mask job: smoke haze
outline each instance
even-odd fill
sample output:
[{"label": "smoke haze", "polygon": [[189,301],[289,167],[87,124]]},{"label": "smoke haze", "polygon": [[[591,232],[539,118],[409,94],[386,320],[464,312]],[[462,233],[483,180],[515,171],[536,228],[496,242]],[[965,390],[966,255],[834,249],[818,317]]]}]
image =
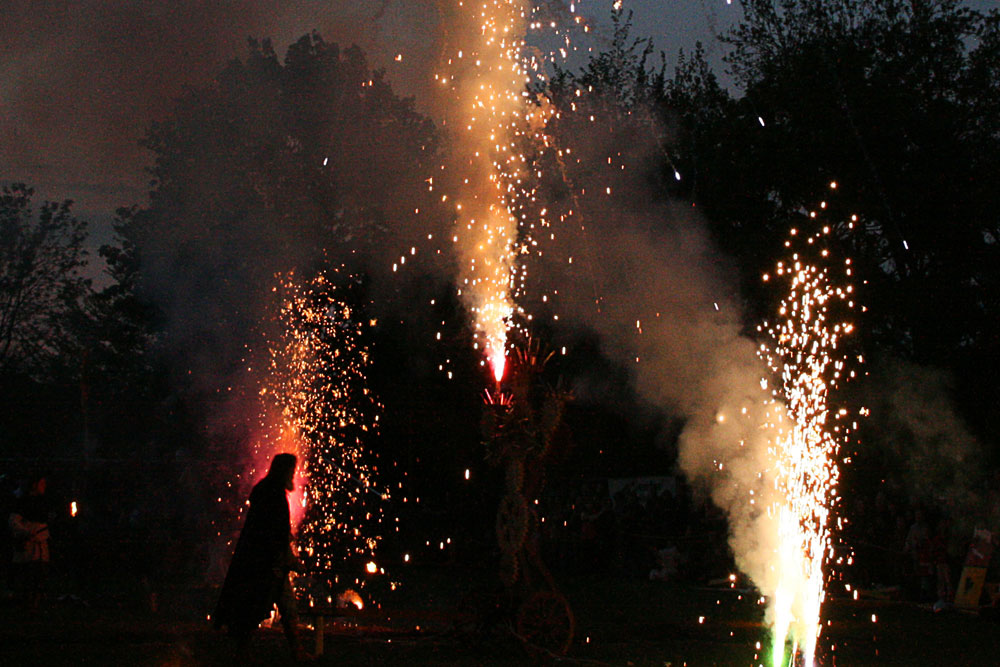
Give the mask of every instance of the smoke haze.
[{"label": "smoke haze", "polygon": [[946,372],[893,358],[882,363],[873,372],[878,391],[869,396],[873,417],[884,430],[866,446],[886,449],[898,460],[905,487],[911,497],[927,502],[944,502],[959,522],[968,522],[982,510],[979,490],[985,468],[984,449],[956,412],[950,397],[953,390],[951,380]]},{"label": "smoke haze", "polygon": [[655,162],[649,148],[657,146],[657,133],[648,127],[623,140],[613,132],[579,130],[561,135],[571,152],[566,183],[574,194],[563,205],[576,213],[554,228],[555,240],[542,242],[543,258],[531,264],[531,285],[553,295],[551,309],[539,306],[538,313],[559,318],[558,324],[596,331],[605,354],[629,370],[638,393],[648,403],[686,422],[679,438],[679,467],[697,488],[703,489],[728,516],[731,545],[739,568],[749,575],[764,595],[773,595],[778,584],[774,557],[778,530],[766,510],[776,499],[773,456],[768,449],[777,431],[764,425],[779,423],[783,410],[760,383],[770,372],[756,354],[756,342],[743,335],[734,272],[710,240],[704,222],[687,206],[662,200],[643,168]]},{"label": "smoke haze", "polygon": [[[4,39],[0,41],[0,96],[4,121],[0,126],[0,178],[15,178],[40,186],[40,196],[77,199],[77,212],[113,211],[116,207],[145,201],[147,177],[140,170],[151,158],[137,143],[152,120],[164,117],[184,86],[206,84],[233,58],[245,56],[248,37],[272,38],[279,53],[291,42],[316,29],[328,41],[362,46],[376,67],[385,67],[407,95],[419,94],[429,82],[437,21],[435,0],[331,2],[324,0],[225,0],[213,3],[200,0],[83,0],[69,3],[58,0],[12,0],[3,4]],[[393,60],[396,53],[406,53],[403,62]]]},{"label": "smoke haze", "polygon": [[[776,534],[765,511],[774,487],[767,445],[773,435],[759,425],[779,419],[764,405],[771,395],[759,383],[768,373],[755,354],[755,342],[743,334],[735,281],[696,214],[678,204],[655,200],[640,168],[651,160],[645,147],[658,145],[654,131],[626,143],[607,144],[598,133],[578,132],[567,141],[587,164],[602,165],[609,156],[629,169],[614,176],[571,168],[570,190],[591,192],[582,206],[569,198],[563,203],[578,214],[552,227],[557,239],[544,244],[544,257],[530,263],[528,312],[560,316],[559,325],[590,329],[600,336],[605,354],[630,369],[637,389],[646,401],[687,420],[680,438],[679,465],[691,479],[701,482],[730,519],[731,543],[739,565],[767,595],[775,586],[770,535]],[[228,0],[224,2],[131,0],[11,0],[2,13],[18,22],[0,41],[0,96],[6,121],[0,125],[0,161],[7,175],[47,185],[41,196],[75,197],[84,212],[145,200],[148,178],[136,166],[150,163],[150,154],[137,144],[152,119],[167,117],[184,86],[206,87],[230,59],[245,57],[247,37],[272,37],[279,56],[298,37],[316,29],[328,43],[360,44],[373,67],[386,66],[389,80],[404,95],[414,94],[433,109],[449,100],[428,94],[442,52],[458,38],[438,0],[331,2],[327,0]],[[239,219],[239,234],[219,235],[209,214],[176,218],[177,226],[144,245],[150,288],[164,305],[178,344],[191,354],[187,368],[198,373],[204,385],[225,388],[246,341],[246,325],[259,320],[274,272],[312,261],[325,246],[311,230],[275,226],[265,214]],[[329,150],[347,157],[338,166],[350,189],[394,203],[383,208],[378,222],[393,235],[370,259],[377,290],[391,291],[389,269],[397,253],[404,253],[448,217],[414,204],[432,165],[365,141],[361,131],[342,135],[328,147],[304,147],[301,163],[317,166]],[[951,489],[969,488],[964,472],[975,442],[941,399],[926,370],[901,369],[884,412],[897,420],[901,442],[914,443],[913,479],[944,455],[939,486]],[[339,204],[303,217],[336,225],[346,214]],[[434,260],[439,279],[456,277],[450,258]],[[205,187],[207,192],[223,192],[231,185],[220,181]],[[543,306],[537,301],[543,292],[553,298]],[[607,188],[616,193],[603,199],[596,195]],[[358,170],[377,156],[371,171]]]},{"label": "smoke haze", "polygon": [[266,370],[264,340],[273,340],[278,305],[273,292],[280,276],[294,270],[306,281],[322,266],[343,266],[368,277],[368,295],[377,309],[368,316],[427,308],[424,303],[407,303],[396,292],[434,266],[440,277],[450,264],[427,251],[426,236],[438,237],[444,220],[424,180],[440,166],[433,123],[396,95],[384,78],[372,72],[362,52],[310,37],[296,41],[285,53],[272,53],[264,43],[217,75],[215,82],[191,89],[176,104],[167,118],[152,129],[150,143],[156,148],[155,189],[149,206],[137,212],[128,230],[140,254],[142,292],[159,306],[165,318],[165,347],[181,372],[182,385],[232,404],[213,409],[224,432],[252,417],[255,392]]}]

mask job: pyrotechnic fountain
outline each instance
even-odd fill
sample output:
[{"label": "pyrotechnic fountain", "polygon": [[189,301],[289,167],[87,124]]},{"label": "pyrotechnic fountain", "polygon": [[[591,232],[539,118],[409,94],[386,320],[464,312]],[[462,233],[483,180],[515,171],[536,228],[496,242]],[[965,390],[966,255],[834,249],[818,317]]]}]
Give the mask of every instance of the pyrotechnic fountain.
[{"label": "pyrotechnic fountain", "polygon": [[513,297],[517,279],[516,248],[518,221],[516,199],[525,161],[516,143],[526,117],[525,88],[530,81],[522,61],[525,25],[530,5],[526,0],[489,0],[480,4],[457,1],[455,32],[469,37],[447,54],[450,73],[435,77],[457,97],[452,116],[446,122],[452,125],[458,149],[456,165],[463,177],[453,202],[457,220],[453,241],[463,264],[458,293],[464,297],[474,317],[477,349],[481,347],[498,383],[504,377],[506,340],[515,312]]},{"label": "pyrotechnic fountain", "polygon": [[[768,509],[777,535],[774,568],[777,585],[770,603],[773,639],[772,664],[776,667],[785,664],[785,641],[790,636],[793,642],[792,657],[800,650],[804,664],[813,665],[820,626],[820,608],[825,596],[825,565],[833,556],[830,516],[837,499],[839,451],[851,428],[835,422],[847,415],[847,409],[832,410],[829,404],[830,391],[855,374],[846,368],[846,356],[841,347],[842,339],[852,333],[854,327],[846,318],[855,307],[853,286],[835,284],[827,242],[832,229],[826,225],[810,236],[793,229],[786,248],[803,242],[805,247],[793,252],[789,260],[777,263],[774,276],[764,275],[764,280],[787,283],[788,291],[779,306],[776,322],[759,327],[771,342],[760,346],[759,354],[782,382],[773,395],[785,405],[784,417],[773,426],[773,476],[777,498]],[[845,280],[852,274],[850,259],[841,263]]]},{"label": "pyrotechnic fountain", "polygon": [[532,402],[538,374],[545,363],[536,344],[518,351],[509,390],[500,388],[507,366],[507,339],[516,314],[532,320],[513,300],[525,289],[526,265],[517,256],[529,254],[534,246],[533,230],[547,226],[543,210],[537,221],[528,220],[537,186],[537,164],[524,153],[547,145],[544,129],[548,111],[531,104],[528,89],[540,65],[539,55],[526,56],[525,31],[543,25],[534,19],[538,9],[528,0],[488,0],[472,3],[455,0],[455,19],[448,33],[461,36],[459,43],[446,46],[448,73],[435,78],[452,96],[445,124],[451,126],[456,155],[452,166],[461,175],[452,178],[456,230],[451,239],[461,263],[457,289],[473,317],[476,349],[482,350],[496,383],[496,392],[488,396],[483,431],[488,443],[488,456],[506,469],[506,492],[498,510],[497,537],[501,550],[500,575],[510,599],[502,606],[513,607],[515,631],[528,647],[561,654],[568,650],[573,634],[573,614],[538,554],[536,519],[528,498],[537,498],[544,484],[545,456],[561,417],[564,395],[547,391],[541,407]]},{"label": "pyrotechnic fountain", "polygon": [[328,270],[304,282],[293,273],[282,277],[277,294],[280,300],[279,337],[271,342],[269,384],[260,391],[265,405],[280,414],[273,438],[280,449],[297,452],[301,459],[305,493],[300,499],[297,541],[301,559],[316,579],[332,578],[333,569],[343,571],[345,563],[352,564],[357,577],[353,582],[339,582],[361,588],[365,585],[361,564],[367,564],[369,575],[383,531],[384,511],[388,493],[377,483],[376,455],[369,448],[377,434],[381,407],[370,392],[365,375],[370,360],[364,332],[376,322],[357,317],[362,311],[356,293],[361,288],[356,278]]},{"label": "pyrotechnic fountain", "polygon": [[[527,268],[521,257],[537,251],[537,233],[551,225],[545,210],[535,206],[540,177],[540,162],[527,153],[544,151],[552,146],[544,128],[556,110],[531,94],[528,87],[545,80],[547,62],[566,58],[573,49],[566,29],[580,25],[585,33],[590,29],[576,12],[575,2],[558,11],[560,21],[555,21],[552,6],[527,0],[487,0],[480,2],[455,1],[447,32],[451,39],[445,46],[446,73],[434,76],[449,98],[444,124],[451,128],[455,156],[449,167],[460,175],[451,177],[452,191],[440,197],[455,208],[456,224],[451,238],[461,265],[457,289],[473,316],[477,350],[481,348],[498,384],[504,375],[508,331],[517,325],[515,315],[532,320],[514,300],[525,291]],[[528,30],[547,30],[559,40],[560,46],[546,55],[525,43]],[[434,177],[428,179],[432,191],[435,185]]]}]

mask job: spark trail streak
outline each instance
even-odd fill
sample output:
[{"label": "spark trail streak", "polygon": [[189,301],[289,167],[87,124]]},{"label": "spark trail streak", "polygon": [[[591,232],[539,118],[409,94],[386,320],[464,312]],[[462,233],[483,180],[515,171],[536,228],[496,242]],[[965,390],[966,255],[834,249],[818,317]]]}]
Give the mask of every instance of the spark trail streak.
[{"label": "spark trail streak", "polygon": [[506,339],[515,311],[513,296],[517,270],[515,244],[518,226],[515,202],[526,160],[517,148],[516,138],[526,115],[524,89],[529,81],[521,57],[528,5],[524,0],[487,0],[475,3],[462,0],[457,3],[459,34],[468,35],[468,40],[449,54],[450,74],[436,77],[455,93],[457,112],[447,121],[454,129],[459,144],[457,165],[463,177],[454,205],[458,221],[453,241],[457,243],[463,264],[459,293],[466,299],[475,320],[477,348],[482,345],[498,383],[504,372]]},{"label": "spark trail streak", "polygon": [[[843,376],[845,366],[844,353],[837,349],[843,337],[851,333],[854,325],[838,318],[854,308],[853,286],[838,287],[832,281],[828,267],[809,263],[805,255],[814,250],[826,261],[830,252],[823,247],[831,229],[826,227],[804,241],[810,249],[792,254],[790,263],[778,262],[775,279],[788,282],[788,292],[778,308],[779,319],[772,325],[764,325],[771,343],[760,347],[760,355],[781,379],[780,397],[785,404],[790,427],[777,429],[773,447],[775,487],[779,498],[770,508],[778,535],[775,567],[777,583],[772,603],[773,640],[772,663],[775,667],[785,664],[785,641],[790,634],[793,641],[793,657],[800,649],[805,665],[813,665],[820,628],[820,609],[825,595],[823,566],[832,555],[830,511],[837,499],[838,455],[847,430],[831,423],[847,413],[843,409],[832,414],[828,402],[829,393]],[[843,264],[846,277],[851,275],[850,259]],[[788,247],[800,236],[794,229]]]}]

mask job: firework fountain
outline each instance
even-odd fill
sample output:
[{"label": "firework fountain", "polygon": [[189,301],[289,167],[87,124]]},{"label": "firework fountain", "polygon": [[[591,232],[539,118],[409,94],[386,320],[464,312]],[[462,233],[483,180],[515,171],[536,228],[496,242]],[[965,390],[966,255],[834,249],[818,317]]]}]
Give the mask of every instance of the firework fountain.
[{"label": "firework fountain", "polygon": [[297,540],[302,561],[319,578],[346,564],[359,575],[351,585],[364,588],[363,567],[370,575],[378,544],[385,529],[384,510],[389,493],[378,485],[377,455],[369,448],[378,434],[380,406],[367,386],[366,371],[370,361],[365,331],[376,322],[359,317],[362,310],[357,293],[362,289],[357,278],[327,270],[306,281],[291,273],[282,277],[276,291],[280,300],[279,337],[269,345],[270,369],[268,384],[261,391],[266,414],[265,425],[272,424],[263,446],[297,452],[301,458],[304,494],[293,502],[294,515],[299,521]]},{"label": "firework fountain", "polygon": [[541,494],[544,477],[545,456],[561,414],[561,399],[553,392],[538,415],[528,397],[541,365],[537,346],[520,350],[509,379],[511,391],[500,390],[507,365],[508,332],[516,325],[515,316],[523,316],[520,323],[530,322],[531,316],[515,304],[515,297],[523,296],[527,271],[523,258],[537,246],[532,231],[548,224],[532,205],[537,191],[537,163],[528,156],[539,145],[547,145],[544,130],[548,110],[533,103],[529,88],[541,64],[541,52],[529,56],[525,40],[526,31],[543,25],[535,18],[540,10],[528,0],[488,0],[472,3],[456,0],[450,34],[462,36],[456,44],[445,45],[448,72],[435,77],[451,98],[445,124],[450,126],[455,150],[453,165],[460,176],[451,178],[456,225],[451,240],[461,263],[457,289],[473,317],[476,349],[481,349],[497,385],[495,394],[487,393],[484,430],[491,456],[506,468],[507,490],[497,515],[497,539],[502,552],[500,575],[509,596],[516,599],[515,632],[527,645],[555,654],[566,653],[573,639],[573,617],[568,602],[560,595],[537,550],[536,519],[525,493]]},{"label": "firework fountain", "polygon": [[[799,651],[806,666],[814,664],[827,574],[823,568],[833,556],[831,512],[837,501],[840,450],[852,428],[842,421],[849,411],[830,408],[830,391],[855,374],[846,367],[846,355],[842,350],[842,340],[854,331],[849,318],[855,306],[852,284],[837,285],[828,244],[832,228],[825,226],[810,236],[793,229],[785,247],[804,246],[792,252],[790,260],[777,263],[773,277],[766,274],[763,279],[787,284],[787,293],[779,305],[776,321],[761,326],[769,342],[761,345],[759,353],[780,380],[780,387],[774,390],[775,398],[783,402],[784,409],[772,428],[773,477],[777,498],[767,510],[777,534],[774,570],[776,585],[771,603],[773,640],[772,664],[777,667],[785,663],[785,638],[792,637],[792,657]],[[852,262],[848,259],[839,264],[845,281],[850,281]]]},{"label": "firework fountain", "polygon": [[518,236],[517,193],[525,165],[516,143],[527,113],[523,90],[530,81],[522,61],[525,27],[530,5],[524,0],[488,0],[482,3],[456,2],[456,32],[471,37],[459,47],[447,46],[449,73],[435,77],[454,96],[453,113],[445,122],[451,126],[457,145],[456,166],[461,172],[460,188],[453,201],[457,222],[453,239],[463,266],[458,289],[474,316],[477,349],[482,348],[497,382],[504,376],[506,339],[515,311],[513,298],[518,276],[515,245]]}]

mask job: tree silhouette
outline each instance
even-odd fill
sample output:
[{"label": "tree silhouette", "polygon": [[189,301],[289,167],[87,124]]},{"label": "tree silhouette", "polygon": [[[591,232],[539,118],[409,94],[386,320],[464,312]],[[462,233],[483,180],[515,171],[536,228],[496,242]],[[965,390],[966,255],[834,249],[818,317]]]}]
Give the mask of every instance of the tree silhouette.
[{"label": "tree silhouette", "polygon": [[[733,48],[728,60],[746,93],[733,120],[744,128],[749,141],[735,155],[744,168],[761,173],[754,195],[776,203],[771,220],[751,230],[730,220],[725,231],[744,242],[750,233],[779,233],[782,222],[828,198],[842,216],[857,214],[863,223],[861,233],[843,234],[846,246],[866,270],[862,277],[870,280],[865,297],[876,313],[869,330],[873,341],[923,363],[952,363],[974,344],[987,343],[997,322],[991,304],[997,298],[997,193],[991,186],[1000,168],[1000,127],[983,92],[996,82],[996,20],[960,6],[957,0],[854,2],[785,1],[779,4],[755,0],[745,3],[745,18],[724,38]],[[828,182],[839,183],[837,196],[829,196]],[[754,128],[753,116],[759,116],[766,125]]]},{"label": "tree silhouette", "polygon": [[[699,45],[690,53],[681,53],[672,76],[649,66],[650,44],[629,37],[628,21],[616,20],[614,42],[577,73],[558,71],[547,93],[563,114],[549,127],[556,136],[587,136],[594,149],[574,146],[574,160],[564,160],[572,181],[609,156],[627,160],[661,196],[689,200],[704,217],[718,246],[737,262],[748,326],[757,322],[776,305],[761,283],[790,227],[802,225],[824,200],[826,220],[835,221],[834,250],[854,259],[863,303],[868,306],[858,345],[959,373],[958,393],[968,411],[985,421],[1000,388],[981,360],[1000,354],[996,307],[1000,294],[1000,217],[1000,130],[996,91],[1000,75],[1000,12],[978,13],[953,0],[746,0],[743,20],[721,38],[730,47],[726,60],[742,90],[736,97],[721,88]],[[606,177],[624,208],[633,205],[625,183]],[[658,155],[657,164],[635,163],[639,154]]]},{"label": "tree silhouette", "polygon": [[71,201],[45,202],[36,213],[31,207],[32,189],[22,183],[3,187],[0,197],[0,378],[20,375],[42,380],[50,378],[61,356],[73,354],[77,342],[72,323],[81,310],[91,282],[80,274],[88,261],[84,246],[87,224],[71,215]]},{"label": "tree silhouette", "polygon": [[263,303],[278,273],[296,268],[307,270],[324,261],[346,262],[351,270],[377,269],[392,262],[370,261],[373,253],[408,248],[412,229],[404,225],[429,197],[422,181],[412,174],[432,172],[429,162],[436,150],[432,123],[414,110],[412,101],[396,96],[380,71],[371,72],[361,51],[355,47],[343,50],[312,33],[292,45],[281,63],[268,41],[251,41],[247,59],[230,63],[210,86],[186,91],[168,118],[153,125],[143,143],[155,154],[150,205],[134,213],[125,234],[135,246],[140,267],[139,290],[163,309],[170,329],[169,345],[209,353],[190,362],[201,365],[205,376],[225,376],[239,365],[245,346],[262,323]]}]

